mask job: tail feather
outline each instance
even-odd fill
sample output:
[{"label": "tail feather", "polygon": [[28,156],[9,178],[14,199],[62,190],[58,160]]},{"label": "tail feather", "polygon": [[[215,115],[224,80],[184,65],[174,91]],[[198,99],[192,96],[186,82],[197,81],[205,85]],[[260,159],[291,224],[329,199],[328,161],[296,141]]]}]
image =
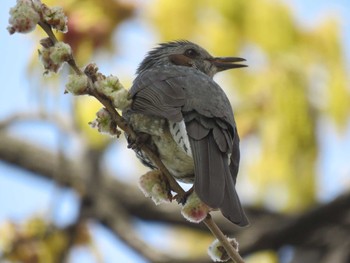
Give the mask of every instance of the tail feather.
[{"label": "tail feather", "polygon": [[234,184],[233,180],[230,174],[228,175],[230,176],[226,176],[225,192],[224,196],[224,200],[220,207],[220,209],[223,215],[232,222],[240,226],[245,226],[249,225],[249,222],[246,216],[242,207],[237,193]]},{"label": "tail feather", "polygon": [[[220,133],[213,134],[213,130],[209,130],[194,120],[187,127],[194,162],[195,170],[194,168],[195,176],[194,187],[197,194],[200,199],[209,206],[213,208],[219,208],[224,216],[232,222],[240,226],[245,226],[249,224],[248,220],[243,210],[235,188],[235,183],[238,170],[239,158],[239,138],[233,140],[234,148],[231,155],[231,161],[228,160],[229,156],[228,152],[223,152],[223,147],[219,147],[218,142],[222,142],[222,138],[218,138]],[[223,133],[222,137],[226,138]]]},{"label": "tail feather", "polygon": [[219,208],[224,198],[224,194],[223,190],[225,186],[225,182],[224,178],[225,168],[223,164],[223,161],[217,153],[218,147],[213,143],[213,139],[209,140],[206,138],[213,138],[209,135],[201,140],[190,140],[195,166],[195,180],[194,184],[195,190],[200,199],[208,205],[213,208]]}]

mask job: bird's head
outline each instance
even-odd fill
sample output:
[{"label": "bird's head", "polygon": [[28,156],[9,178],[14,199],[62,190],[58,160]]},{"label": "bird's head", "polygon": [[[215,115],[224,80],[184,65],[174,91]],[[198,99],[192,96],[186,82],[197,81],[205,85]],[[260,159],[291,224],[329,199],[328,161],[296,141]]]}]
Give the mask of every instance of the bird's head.
[{"label": "bird's head", "polygon": [[246,65],[241,64],[237,64],[237,62],[245,61],[245,59],[237,57],[213,57],[203,48],[191,42],[181,40],[183,41],[174,41],[160,44],[158,47],[150,51],[138,67],[137,74],[138,74],[148,69],[159,66],[167,66],[172,65],[192,67],[202,72],[211,77],[213,77],[217,72],[235,68],[246,67]]}]

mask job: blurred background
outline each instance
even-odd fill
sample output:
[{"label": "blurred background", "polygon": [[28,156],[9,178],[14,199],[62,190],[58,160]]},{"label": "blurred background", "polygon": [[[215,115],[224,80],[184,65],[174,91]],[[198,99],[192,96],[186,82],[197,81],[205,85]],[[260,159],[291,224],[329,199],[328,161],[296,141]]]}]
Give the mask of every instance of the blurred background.
[{"label": "blurred background", "polygon": [[[238,56],[246,58],[249,67],[219,74],[215,79],[226,91],[232,103],[241,139],[242,160],[237,185],[238,191],[251,222],[251,227],[240,229],[215,213],[215,220],[227,235],[236,237],[240,245],[240,252],[248,263],[350,262],[350,117],[350,86],[349,82],[350,50],[350,2],[346,0],[320,1],[300,0],[192,0],[102,0],[46,0],[48,6],[62,6],[68,17],[69,32],[60,38],[72,45],[79,65],[96,62],[103,74],[116,74],[126,87],[130,87],[138,64],[149,50],[160,42],[177,39],[188,39],[202,46],[215,56]],[[76,97],[62,94],[69,70],[66,66],[59,75],[43,76],[43,69],[38,61],[37,52],[39,39],[45,36],[39,28],[32,34],[10,36],[7,31],[8,11],[15,4],[15,0],[2,0],[0,12],[0,49],[2,53],[0,110],[0,262],[48,263],[63,262],[131,262],[210,262],[206,251],[213,238],[203,226],[189,224],[180,215],[180,208],[176,204],[156,206],[142,195],[137,186],[138,178],[147,171],[127,148],[123,136],[117,140],[98,133],[87,125],[101,105],[89,97]]]}]

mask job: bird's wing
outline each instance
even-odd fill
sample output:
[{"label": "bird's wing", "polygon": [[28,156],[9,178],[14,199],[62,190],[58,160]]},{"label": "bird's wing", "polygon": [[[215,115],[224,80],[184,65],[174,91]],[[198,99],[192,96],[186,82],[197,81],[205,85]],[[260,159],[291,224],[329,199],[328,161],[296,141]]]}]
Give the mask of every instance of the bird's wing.
[{"label": "bird's wing", "polygon": [[155,68],[145,71],[136,78],[130,92],[133,101],[131,109],[133,111],[165,118],[171,121],[178,122],[184,120],[191,146],[195,169],[195,190],[200,199],[213,208],[220,208],[225,217],[239,225],[247,225],[248,221],[243,211],[235,188],[235,184],[239,162],[239,140],[230,103],[224,92],[211,78],[195,69],[184,67],[170,67]]},{"label": "bird's wing", "polygon": [[163,72],[156,70],[148,70],[138,75],[133,84],[129,92],[133,100],[131,107],[132,111],[165,118],[171,121],[180,122],[183,118],[181,109],[185,103],[185,93],[181,86],[173,85],[174,79],[181,78],[181,75],[178,75],[171,71],[167,70]]},{"label": "bird's wing", "polygon": [[194,110],[200,114],[210,118],[219,118],[231,125],[233,130],[235,126],[233,115],[230,103],[222,89],[210,77],[195,69],[187,67],[172,66],[149,69],[139,74],[135,80],[129,92],[133,99],[132,108],[133,111],[165,118],[171,121],[177,122],[183,119],[183,112],[190,112]]}]

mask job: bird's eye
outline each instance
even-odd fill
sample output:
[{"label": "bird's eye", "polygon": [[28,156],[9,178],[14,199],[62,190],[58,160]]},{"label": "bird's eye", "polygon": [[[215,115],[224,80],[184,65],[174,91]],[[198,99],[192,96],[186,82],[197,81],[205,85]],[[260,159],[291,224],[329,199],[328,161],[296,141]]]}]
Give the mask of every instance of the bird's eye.
[{"label": "bird's eye", "polygon": [[196,50],[192,49],[187,49],[184,54],[186,56],[190,58],[195,58],[198,54],[198,52]]}]

